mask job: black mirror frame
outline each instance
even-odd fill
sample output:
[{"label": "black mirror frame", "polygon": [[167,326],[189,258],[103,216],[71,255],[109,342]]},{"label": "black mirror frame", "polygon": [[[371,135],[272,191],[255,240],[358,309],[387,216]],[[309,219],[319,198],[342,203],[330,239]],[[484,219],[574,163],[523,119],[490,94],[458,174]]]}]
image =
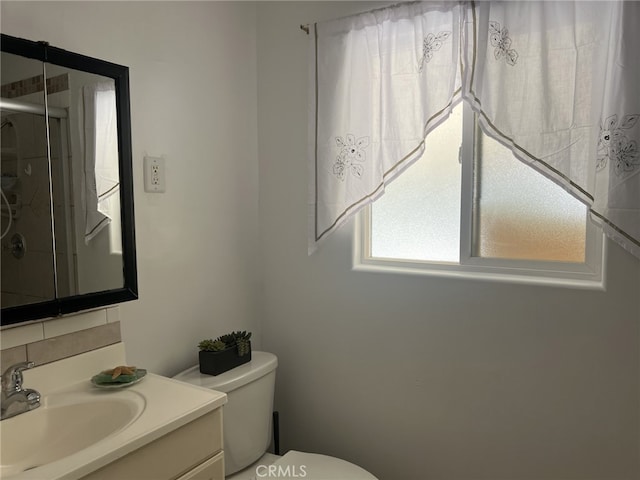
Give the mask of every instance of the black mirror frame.
[{"label": "black mirror frame", "polygon": [[115,82],[116,92],[120,185],[123,260],[123,287],[102,291],[70,296],[26,305],[3,308],[0,320],[0,326],[5,326],[28,321],[51,318],[66,314],[134,300],[138,298],[137,270],[136,259],[132,155],[130,105],[129,80],[129,71],[127,67],[50,46],[45,42],[36,42],[0,33],[0,51],[10,53],[77,70],[112,78]]}]

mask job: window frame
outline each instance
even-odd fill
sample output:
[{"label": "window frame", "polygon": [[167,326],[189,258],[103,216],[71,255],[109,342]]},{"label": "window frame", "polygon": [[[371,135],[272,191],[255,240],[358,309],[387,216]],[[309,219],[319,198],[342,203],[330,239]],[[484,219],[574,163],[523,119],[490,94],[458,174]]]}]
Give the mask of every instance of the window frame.
[{"label": "window frame", "polygon": [[605,290],[606,268],[606,243],[603,230],[587,212],[586,226],[585,263],[508,259],[473,256],[474,242],[474,223],[473,218],[475,205],[474,190],[476,161],[479,145],[475,138],[478,127],[475,115],[470,106],[463,104],[463,140],[460,150],[459,160],[461,164],[461,195],[459,263],[373,257],[371,253],[371,209],[369,205],[356,215],[353,248],[353,269],[359,271],[380,272],[460,278],[526,284],[543,285],[600,290]]}]

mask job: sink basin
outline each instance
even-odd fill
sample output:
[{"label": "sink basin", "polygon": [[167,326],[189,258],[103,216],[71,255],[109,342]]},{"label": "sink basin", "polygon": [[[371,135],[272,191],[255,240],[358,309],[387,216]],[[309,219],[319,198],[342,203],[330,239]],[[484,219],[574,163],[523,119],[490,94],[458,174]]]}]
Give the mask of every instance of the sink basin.
[{"label": "sink basin", "polygon": [[0,478],[5,478],[58,460],[90,447],[127,427],[138,417],[144,408],[145,400],[139,395],[131,391],[101,392],[81,392],[53,394],[43,398],[43,404],[38,408],[0,422],[0,443],[1,447],[0,466]]}]

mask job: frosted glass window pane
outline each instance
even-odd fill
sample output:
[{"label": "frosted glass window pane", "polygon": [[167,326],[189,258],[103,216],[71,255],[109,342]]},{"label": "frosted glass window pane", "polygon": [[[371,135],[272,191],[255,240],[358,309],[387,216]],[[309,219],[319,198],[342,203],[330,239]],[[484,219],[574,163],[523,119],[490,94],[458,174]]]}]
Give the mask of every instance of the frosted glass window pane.
[{"label": "frosted glass window pane", "polygon": [[494,140],[482,134],[480,154],[478,161],[479,188],[476,194],[476,227],[478,244],[476,255],[483,257],[572,262],[585,262],[586,219],[587,211],[586,206],[553,182],[515,158],[509,150]]},{"label": "frosted glass window pane", "polygon": [[462,105],[454,109],[450,117],[427,137],[424,155],[388,186],[383,196],[372,205],[371,218],[371,253],[373,257],[441,262],[459,262],[460,220],[461,166],[458,159],[458,148],[461,144],[462,136]]}]

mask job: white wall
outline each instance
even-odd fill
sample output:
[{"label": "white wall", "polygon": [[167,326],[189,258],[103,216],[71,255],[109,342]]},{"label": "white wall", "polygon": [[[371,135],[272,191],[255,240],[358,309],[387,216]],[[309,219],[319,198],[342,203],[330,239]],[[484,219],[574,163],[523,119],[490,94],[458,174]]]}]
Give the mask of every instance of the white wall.
[{"label": "white wall", "polygon": [[[2,2],[2,33],[34,40],[45,40],[58,47],[128,66],[130,71],[136,230],[140,299],[120,306],[121,325],[129,362],[169,376],[197,362],[197,341],[236,329],[253,331],[259,347],[260,329],[256,307],[258,277],[256,269],[257,209],[257,131],[255,6],[249,3],[197,2]],[[167,157],[167,192],[163,194],[144,193],[142,164],[144,154]]]},{"label": "white wall", "polygon": [[306,175],[307,38],[297,25],[335,17],[370,7],[364,3],[286,2],[258,6],[258,72],[261,251],[263,266],[264,347],[279,355],[276,407],[280,410],[283,447],[333,454],[361,464],[384,480],[479,479],[496,480],[639,479],[640,371],[639,366],[640,262],[616,246],[610,244],[608,289],[603,292],[357,272],[350,271],[352,225],[348,225],[311,258],[306,255],[307,196]]}]

